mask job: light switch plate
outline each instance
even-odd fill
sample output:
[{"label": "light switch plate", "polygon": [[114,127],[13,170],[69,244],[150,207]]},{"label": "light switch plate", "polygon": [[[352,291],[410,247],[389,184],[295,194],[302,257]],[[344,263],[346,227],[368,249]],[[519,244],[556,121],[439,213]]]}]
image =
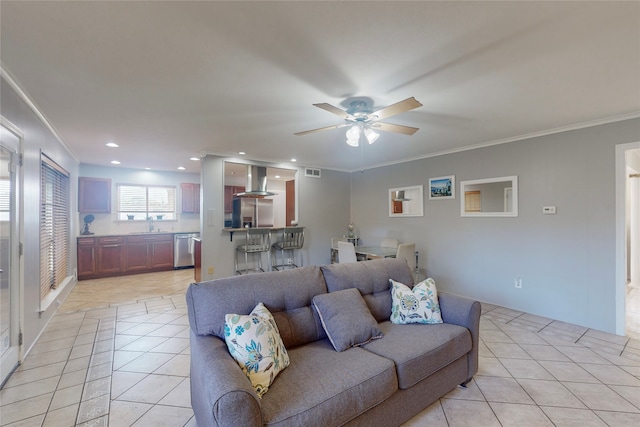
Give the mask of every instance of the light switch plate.
[{"label": "light switch plate", "polygon": [[548,215],[556,214],[556,206],[544,206],[543,209],[543,214]]}]

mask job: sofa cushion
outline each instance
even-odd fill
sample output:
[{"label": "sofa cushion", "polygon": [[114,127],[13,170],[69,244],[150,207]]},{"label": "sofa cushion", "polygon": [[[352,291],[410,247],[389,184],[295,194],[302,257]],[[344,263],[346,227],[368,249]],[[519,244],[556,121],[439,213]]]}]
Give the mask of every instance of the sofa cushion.
[{"label": "sofa cushion", "polygon": [[326,294],[320,294],[315,296],[312,301],[314,306],[318,313],[326,333],[336,351],[343,351],[349,348],[365,344],[373,339],[381,338],[382,334],[376,321],[371,314],[358,290],[352,288]]},{"label": "sofa cushion", "polygon": [[375,319],[379,322],[389,320],[391,313],[391,296],[389,278],[413,287],[413,275],[405,260],[390,258],[386,258],[354,263],[325,265],[321,267],[328,291],[333,292],[350,288],[357,288],[363,297]]},{"label": "sofa cushion", "polygon": [[397,391],[397,380],[393,362],[357,347],[341,352],[336,352],[328,340],[325,339],[289,350],[290,366],[279,375],[261,401],[264,426],[293,426],[318,427],[342,425],[380,403]]},{"label": "sofa cushion", "polygon": [[399,389],[407,389],[447,365],[469,352],[473,346],[470,331],[463,327],[446,323],[430,325],[415,324],[401,325],[396,325],[387,320],[379,325],[384,334],[384,338],[380,340],[375,340],[360,348],[371,352],[394,361],[397,372]]},{"label": "sofa cushion", "polygon": [[230,353],[250,380],[257,393],[260,397],[267,392],[268,388],[279,372],[289,366],[289,358],[285,347],[279,334],[277,326],[271,314],[260,302],[249,315],[225,314],[225,341]]},{"label": "sofa cushion", "polygon": [[328,292],[319,266],[306,266],[285,271],[228,277],[190,285],[187,291],[187,303],[190,327],[198,335],[214,335],[224,340],[225,313],[248,314],[260,301],[272,313],[285,346],[289,349],[295,346],[326,338],[323,327],[311,304],[311,300],[315,295]]},{"label": "sofa cushion", "polygon": [[439,306],[436,285],[433,279],[429,278],[417,284],[411,289],[402,283],[390,279],[392,286],[391,292],[392,296],[392,312],[390,320],[395,324],[407,324],[414,323],[429,324],[442,323],[441,311]]}]

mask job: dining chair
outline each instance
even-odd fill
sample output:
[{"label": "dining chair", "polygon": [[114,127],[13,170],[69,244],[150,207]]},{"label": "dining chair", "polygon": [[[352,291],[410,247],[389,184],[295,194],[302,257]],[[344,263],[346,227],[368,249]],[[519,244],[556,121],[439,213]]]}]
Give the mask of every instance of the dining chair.
[{"label": "dining chair", "polygon": [[404,259],[408,264],[410,269],[415,281],[416,275],[415,277],[416,264],[415,247],[415,243],[399,244],[397,250],[396,254],[396,258]]},{"label": "dining chair", "polygon": [[380,246],[383,247],[397,248],[399,243],[397,239],[393,238],[383,238],[381,242]]},{"label": "dining chair", "polygon": [[331,238],[331,263],[337,263],[338,261],[338,243],[339,241],[348,242],[347,238],[342,237],[344,238]]},{"label": "dining chair", "polygon": [[357,262],[356,254],[355,252],[355,248],[353,244],[349,242],[338,241],[338,262],[341,263]]}]

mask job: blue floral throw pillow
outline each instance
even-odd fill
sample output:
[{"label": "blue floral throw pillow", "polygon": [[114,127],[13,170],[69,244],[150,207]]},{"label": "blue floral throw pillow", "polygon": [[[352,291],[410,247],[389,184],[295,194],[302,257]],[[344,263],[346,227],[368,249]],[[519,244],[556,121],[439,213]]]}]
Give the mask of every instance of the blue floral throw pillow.
[{"label": "blue floral throw pillow", "polygon": [[413,323],[430,324],[443,323],[440,307],[438,302],[437,291],[435,282],[431,277],[415,285],[412,290],[407,286],[390,278],[392,297],[392,311],[390,321],[395,324],[408,324]]},{"label": "blue floral throw pillow", "polygon": [[280,336],[276,323],[271,314],[263,304],[259,303],[249,315],[225,314],[225,340],[230,353],[250,380],[259,397],[263,396],[279,372],[286,368],[290,362],[288,354]]}]

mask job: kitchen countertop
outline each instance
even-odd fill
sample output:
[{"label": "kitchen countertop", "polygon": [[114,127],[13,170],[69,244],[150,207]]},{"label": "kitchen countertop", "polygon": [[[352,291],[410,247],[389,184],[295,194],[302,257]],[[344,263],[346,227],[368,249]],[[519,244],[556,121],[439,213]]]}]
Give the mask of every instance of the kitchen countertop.
[{"label": "kitchen countertop", "polygon": [[250,229],[262,229],[277,230],[281,230],[285,228],[290,228],[297,227],[304,228],[304,226],[303,226],[295,225],[297,226],[293,226],[269,227],[263,227],[241,228],[223,228],[222,231],[225,232],[229,232],[230,234],[230,241],[234,240],[233,239],[233,233],[236,232],[245,232]]},{"label": "kitchen countertop", "polygon": [[199,233],[199,231],[154,231],[152,232],[131,232],[127,233],[107,234],[78,235],[77,238],[106,237],[125,237],[130,236],[153,235],[164,235],[168,234],[172,235],[179,234],[188,234]]}]

